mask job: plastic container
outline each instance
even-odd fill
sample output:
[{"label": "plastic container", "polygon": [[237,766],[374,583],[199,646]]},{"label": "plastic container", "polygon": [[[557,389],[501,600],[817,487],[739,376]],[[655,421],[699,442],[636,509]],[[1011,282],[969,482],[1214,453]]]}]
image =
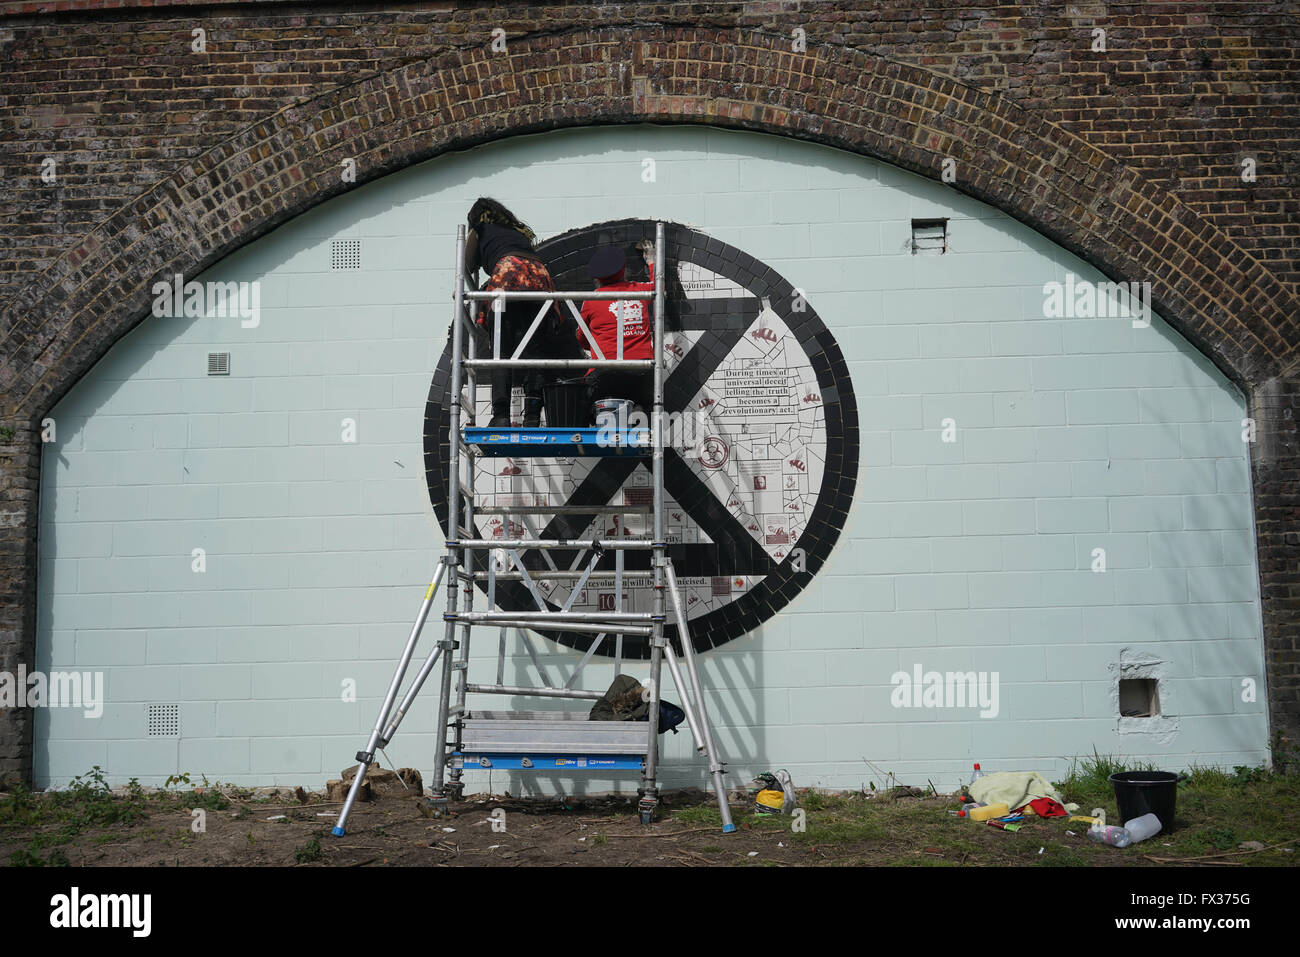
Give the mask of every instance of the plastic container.
[{"label": "plastic container", "polygon": [[589,414],[591,406],[588,396],[589,387],[587,382],[581,378],[560,380],[543,386],[543,400],[548,428],[581,428],[591,425]]},{"label": "plastic container", "polygon": [[1113,787],[1118,807],[1118,817],[1125,821],[1141,817],[1149,813],[1154,813],[1166,832],[1172,831],[1175,819],[1176,792],[1179,775],[1170,772],[1154,771],[1131,771],[1109,775]]},{"label": "plastic container", "polygon": [[1087,837],[1094,842],[1106,844],[1117,847],[1128,847],[1132,842],[1132,838],[1128,831],[1122,827],[1114,826],[1106,826],[1101,828],[1091,827],[1087,832]]},{"label": "plastic container", "polygon": [[614,398],[598,399],[593,405],[592,411],[597,426],[605,425],[611,428],[627,428],[635,406],[631,400]]},{"label": "plastic container", "polygon": [[1133,842],[1131,834],[1124,827],[1110,826],[1106,825],[1106,816],[1103,808],[1095,808],[1092,812],[1094,822],[1087,832],[1088,839],[1097,843],[1101,843],[1117,847],[1127,847]]},{"label": "plastic container", "polygon": [[1148,813],[1139,817],[1125,821],[1124,829],[1129,832],[1133,843],[1140,842],[1158,834],[1162,828],[1160,819],[1153,813]]},{"label": "plastic container", "polygon": [[979,807],[967,812],[967,816],[974,821],[986,821],[995,818],[1006,816],[1010,813],[1009,807],[1004,802],[991,805],[987,805]]},{"label": "plastic container", "polygon": [[783,769],[776,772],[776,779],[781,784],[784,796],[785,802],[783,806],[783,811],[788,814],[793,813],[797,806],[797,795],[793,781],[788,771]]},{"label": "plastic container", "polygon": [[963,804],[961,810],[968,813],[975,809],[987,806],[986,802],[981,802],[971,801],[971,802]]},{"label": "plastic container", "polygon": [[969,785],[973,785],[975,781],[984,776],[979,763],[975,763],[973,767],[973,774]]}]

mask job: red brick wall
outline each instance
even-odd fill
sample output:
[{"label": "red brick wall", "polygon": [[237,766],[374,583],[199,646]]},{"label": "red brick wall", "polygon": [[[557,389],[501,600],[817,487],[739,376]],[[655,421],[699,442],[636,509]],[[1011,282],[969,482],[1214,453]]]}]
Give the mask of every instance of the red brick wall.
[{"label": "red brick wall", "polygon": [[[565,28],[655,22],[760,28],[783,34],[802,26],[810,44],[829,43],[924,67],[1003,96],[1083,138],[1172,193],[1239,243],[1294,288],[1300,281],[1300,18],[1294,3],[1107,3],[1029,4],[894,2],[536,4],[390,3],[349,13],[350,5],[246,1],[218,6],[175,0],[147,5],[119,0],[0,2],[0,54],[5,60],[0,121],[13,133],[3,159],[7,214],[0,218],[0,244],[11,252],[0,263],[0,301],[35,270],[43,268],[104,214],[209,146],[297,99],[454,47],[486,44],[491,28],[501,26],[510,37]],[[60,158],[61,185],[46,188],[36,176],[46,155]],[[189,52],[194,27],[208,31],[208,54]],[[1242,156],[1256,158],[1256,181],[1241,181]],[[1091,52],[1093,28],[1105,28],[1107,53]]]},{"label": "red brick wall", "polygon": [[[1115,277],[1153,280],[1157,309],[1250,393],[1261,432],[1254,473],[1273,725],[1294,734],[1300,722],[1300,565],[1300,451],[1297,447],[1300,239],[1296,177],[1300,138],[1297,16],[1283,3],[996,4],[836,2],[619,5],[399,3],[364,6],[279,2],[69,2],[0,4],[0,122],[5,132],[0,254],[0,423],[18,430],[0,449],[0,670],[31,661],[39,447],[35,422],[146,310],[148,281],[160,273],[193,272],[341,189],[336,173],[340,156],[357,156],[364,180],[451,149],[515,132],[604,120],[710,122],[813,138],[937,177],[941,156],[959,158],[958,188],[1010,212]],[[0,714],[0,775],[30,767],[28,716]],[[508,56],[486,51],[495,26],[509,36]],[[1256,182],[1241,180],[1242,156],[1256,160]],[[789,49],[794,29],[806,31],[807,53]],[[190,51],[194,28],[206,31],[206,53]],[[56,160],[57,182],[40,180],[45,157]],[[1105,29],[1107,53],[1092,52],[1093,29]]]}]

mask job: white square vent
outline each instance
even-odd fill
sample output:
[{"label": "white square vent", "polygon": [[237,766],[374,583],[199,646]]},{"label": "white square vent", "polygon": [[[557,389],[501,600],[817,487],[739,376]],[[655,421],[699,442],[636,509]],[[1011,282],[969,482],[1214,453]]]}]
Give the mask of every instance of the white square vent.
[{"label": "white square vent", "polygon": [[208,361],[207,374],[210,376],[228,376],[230,372],[230,353],[208,353]]},{"label": "white square vent", "polygon": [[361,240],[334,240],[331,246],[331,270],[357,270],[361,268]]},{"label": "white square vent", "polygon": [[147,710],[147,736],[165,736],[174,737],[179,736],[179,704],[149,704]]},{"label": "white square vent", "polygon": [[913,255],[941,255],[947,252],[948,218],[934,218],[932,219],[912,219],[911,224],[912,229],[911,248]]}]

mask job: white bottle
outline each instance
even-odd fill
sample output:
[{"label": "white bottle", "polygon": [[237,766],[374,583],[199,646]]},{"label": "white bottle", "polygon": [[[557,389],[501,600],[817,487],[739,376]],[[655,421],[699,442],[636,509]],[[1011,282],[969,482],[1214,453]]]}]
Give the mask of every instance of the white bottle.
[{"label": "white bottle", "polygon": [[1125,822],[1124,829],[1129,832],[1132,842],[1136,843],[1158,834],[1161,830],[1162,825],[1158,817],[1153,813],[1149,813]]}]

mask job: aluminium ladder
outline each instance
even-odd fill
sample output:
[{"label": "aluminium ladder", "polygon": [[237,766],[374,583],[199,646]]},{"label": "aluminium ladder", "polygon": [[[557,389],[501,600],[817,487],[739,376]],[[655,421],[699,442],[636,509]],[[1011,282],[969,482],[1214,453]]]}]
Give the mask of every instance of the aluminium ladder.
[{"label": "aluminium ladder", "polygon": [[[448,528],[445,555],[438,561],[365,749],[356,753],[357,770],[333,834],[342,837],[368,768],[391,740],[424,683],[441,660],[437,716],[441,748],[434,767],[430,803],[435,815],[446,814],[450,797],[462,795],[464,769],[478,767],[511,770],[641,770],[638,809],[642,823],[651,823],[657,808],[658,729],[661,670],[665,660],[679,695],[696,751],[707,761],[725,832],[735,832],[728,803],[683,601],[664,535],[664,225],[656,223],[653,292],[519,292],[466,289],[465,225],[458,226],[450,385]],[[653,504],[639,511],[652,516],[651,538],[540,539],[528,515],[613,515],[637,513],[638,506],[563,506],[547,505],[474,507],[475,456],[562,457],[611,455],[650,457]],[[649,430],[628,428],[475,428],[478,370],[495,368],[566,369],[615,368],[653,372],[653,406]],[[596,700],[604,693],[571,687],[602,641],[614,638],[616,674],[621,671],[623,635],[649,638],[648,721],[590,721],[584,712],[471,710],[466,706],[468,693]],[[617,355],[606,358],[574,302],[593,300],[653,300],[653,360],[623,358],[623,311],[619,309]],[[520,356],[554,302],[564,302],[592,349],[591,359],[525,359]],[[526,630],[531,628],[594,635],[592,643],[563,688],[550,685]],[[570,611],[575,598],[607,552],[614,553],[616,610],[595,612]],[[444,638],[428,654],[399,703],[397,698],[437,590],[447,578]],[[496,684],[470,684],[468,674],[471,630],[475,625],[499,628]],[[503,683],[507,627],[516,629],[543,683],[540,687],[509,686]],[[541,301],[541,309],[510,357],[501,356],[501,327],[505,301]],[[521,580],[537,607],[537,611],[495,611],[496,582]],[[494,315],[492,359],[477,357],[472,315],[476,303],[491,300]],[[623,612],[622,582],[628,578],[652,579],[652,611]],[[563,608],[554,610],[539,593],[538,581],[575,581]],[[477,515],[501,515],[505,522],[501,539],[476,537]],[[665,633],[667,590],[684,657],[684,668]],[[624,569],[624,554],[631,549],[648,550],[652,558],[650,571]],[[548,553],[555,550],[580,550],[570,569],[559,568]],[[476,583],[486,581],[489,610],[473,610]],[[522,553],[536,549],[549,569],[526,569]],[[513,538],[512,514],[532,537]],[[462,454],[468,466],[462,490]]]}]

